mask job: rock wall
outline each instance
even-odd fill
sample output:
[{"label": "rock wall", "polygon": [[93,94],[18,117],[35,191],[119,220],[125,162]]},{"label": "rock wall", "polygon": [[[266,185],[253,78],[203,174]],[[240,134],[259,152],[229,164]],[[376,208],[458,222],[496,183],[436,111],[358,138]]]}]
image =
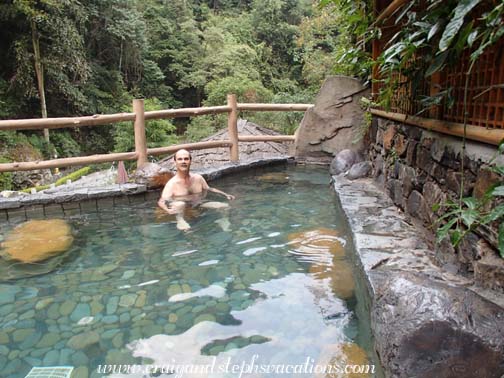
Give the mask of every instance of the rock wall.
[{"label": "rock wall", "polygon": [[[433,237],[437,219],[447,210],[441,208],[438,212],[433,211],[433,205],[442,204],[451,199],[456,200],[460,194],[462,143],[460,138],[446,136],[416,127],[398,123],[381,118],[375,117],[369,130],[370,143],[368,154],[373,166],[373,176],[380,185],[385,188],[393,202],[411,217],[420,220]],[[454,273],[459,273],[474,279],[475,283],[483,287],[494,289],[504,292],[504,260],[498,256],[496,250],[497,245],[496,224],[489,227],[478,228],[476,233],[471,234],[454,250],[446,240],[436,247],[436,257],[440,265]],[[481,197],[490,186],[498,182],[499,177],[489,169],[489,163],[496,154],[496,148],[485,144],[467,141],[464,164],[464,184],[463,195]],[[495,161],[500,164],[504,164],[504,159],[500,158]]]},{"label": "rock wall", "polygon": [[343,76],[333,76],[327,78],[320,90],[315,101],[315,106],[307,110],[303,119],[296,133],[295,156],[298,161],[321,161],[329,163],[338,152],[347,149],[351,149],[357,152],[361,152],[365,150],[363,139],[363,111],[359,103],[360,98],[369,92],[359,80]]}]

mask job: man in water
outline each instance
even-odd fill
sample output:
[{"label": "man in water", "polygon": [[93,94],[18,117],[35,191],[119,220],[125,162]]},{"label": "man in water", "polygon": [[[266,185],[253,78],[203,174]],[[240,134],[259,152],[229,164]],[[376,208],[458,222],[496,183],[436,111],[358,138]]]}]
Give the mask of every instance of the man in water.
[{"label": "man in water", "polygon": [[[183,213],[187,202],[195,204],[199,203],[207,191],[217,193],[224,196],[229,200],[233,200],[235,197],[215,188],[210,187],[202,176],[194,173],[190,173],[191,157],[189,151],[182,149],[175,153],[174,158],[176,169],[176,174],[166,184],[163,190],[160,198],[158,202],[159,207],[168,213],[176,215],[177,224],[177,228],[181,230],[188,230],[190,226],[183,217]],[[169,201],[169,206],[167,206],[166,201]]]}]

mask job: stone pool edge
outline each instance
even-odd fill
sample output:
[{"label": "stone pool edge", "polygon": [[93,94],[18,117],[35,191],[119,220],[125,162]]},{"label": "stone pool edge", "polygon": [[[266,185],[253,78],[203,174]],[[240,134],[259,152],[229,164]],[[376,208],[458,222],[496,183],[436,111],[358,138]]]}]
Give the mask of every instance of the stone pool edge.
[{"label": "stone pool edge", "polygon": [[387,377],[414,377],[435,376],[439,378],[452,377],[454,372],[458,372],[458,377],[501,377],[504,371],[504,309],[501,303],[497,304],[480,296],[470,281],[444,271],[433,263],[433,252],[416,229],[407,222],[406,216],[397,209],[387,195],[370,178],[351,181],[341,175],[333,177],[333,186],[339,198],[339,203],[350,227],[357,258],[355,262],[365,279],[370,302],[371,318],[371,328],[375,341],[375,350]]},{"label": "stone pool edge", "polygon": [[[35,219],[54,216],[70,216],[78,214],[83,211],[96,211],[100,206],[122,205],[131,203],[130,199],[143,195],[145,200],[159,196],[159,189],[149,190],[144,184],[128,183],[126,184],[115,184],[98,187],[88,187],[77,189],[72,188],[65,190],[64,186],[47,190],[34,194],[29,194],[6,198],[0,198],[0,222],[5,221]],[[240,172],[255,168],[290,163],[294,161],[292,157],[277,157],[273,158],[250,160],[197,170],[195,172],[200,173],[208,182],[226,175]]]}]

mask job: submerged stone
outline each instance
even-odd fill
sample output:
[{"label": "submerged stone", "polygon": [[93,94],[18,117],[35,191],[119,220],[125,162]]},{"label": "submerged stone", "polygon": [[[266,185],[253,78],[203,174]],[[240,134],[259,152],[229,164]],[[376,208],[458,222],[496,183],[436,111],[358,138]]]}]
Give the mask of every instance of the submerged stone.
[{"label": "submerged stone", "polygon": [[354,343],[343,343],[341,344],[332,344],[325,346],[321,353],[317,362],[317,366],[324,366],[328,367],[335,366],[339,367],[352,366],[358,368],[353,372],[346,373],[343,371],[330,371],[319,374],[315,374],[315,378],[371,378],[373,370],[371,364],[365,351],[361,347]]},{"label": "submerged stone", "polygon": [[42,261],[64,252],[69,249],[73,241],[70,225],[66,221],[59,219],[52,219],[50,220],[32,220],[24,223],[16,227],[7,237],[5,241],[1,245],[2,249],[2,255],[8,259],[12,259],[27,263],[32,263]]},{"label": "submerged stone", "polygon": [[274,173],[270,173],[264,174],[256,178],[259,180],[259,181],[272,184],[288,184],[289,180],[289,176],[286,173],[282,172],[272,172]]}]

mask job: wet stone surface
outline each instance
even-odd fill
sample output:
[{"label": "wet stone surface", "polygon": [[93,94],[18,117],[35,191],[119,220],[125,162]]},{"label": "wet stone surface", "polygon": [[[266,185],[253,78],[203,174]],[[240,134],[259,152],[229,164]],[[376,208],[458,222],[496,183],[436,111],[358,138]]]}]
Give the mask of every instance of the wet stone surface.
[{"label": "wet stone surface", "polygon": [[434,264],[433,252],[415,228],[407,222],[405,216],[398,211],[386,194],[377,187],[371,179],[350,181],[341,176],[333,176],[334,187],[339,196],[341,205],[350,223],[358,259],[367,281],[372,301],[372,326],[375,336],[375,345],[387,375],[393,377],[479,377],[500,378],[504,373],[504,309],[501,303],[494,303],[477,294],[472,281],[443,270]]}]

